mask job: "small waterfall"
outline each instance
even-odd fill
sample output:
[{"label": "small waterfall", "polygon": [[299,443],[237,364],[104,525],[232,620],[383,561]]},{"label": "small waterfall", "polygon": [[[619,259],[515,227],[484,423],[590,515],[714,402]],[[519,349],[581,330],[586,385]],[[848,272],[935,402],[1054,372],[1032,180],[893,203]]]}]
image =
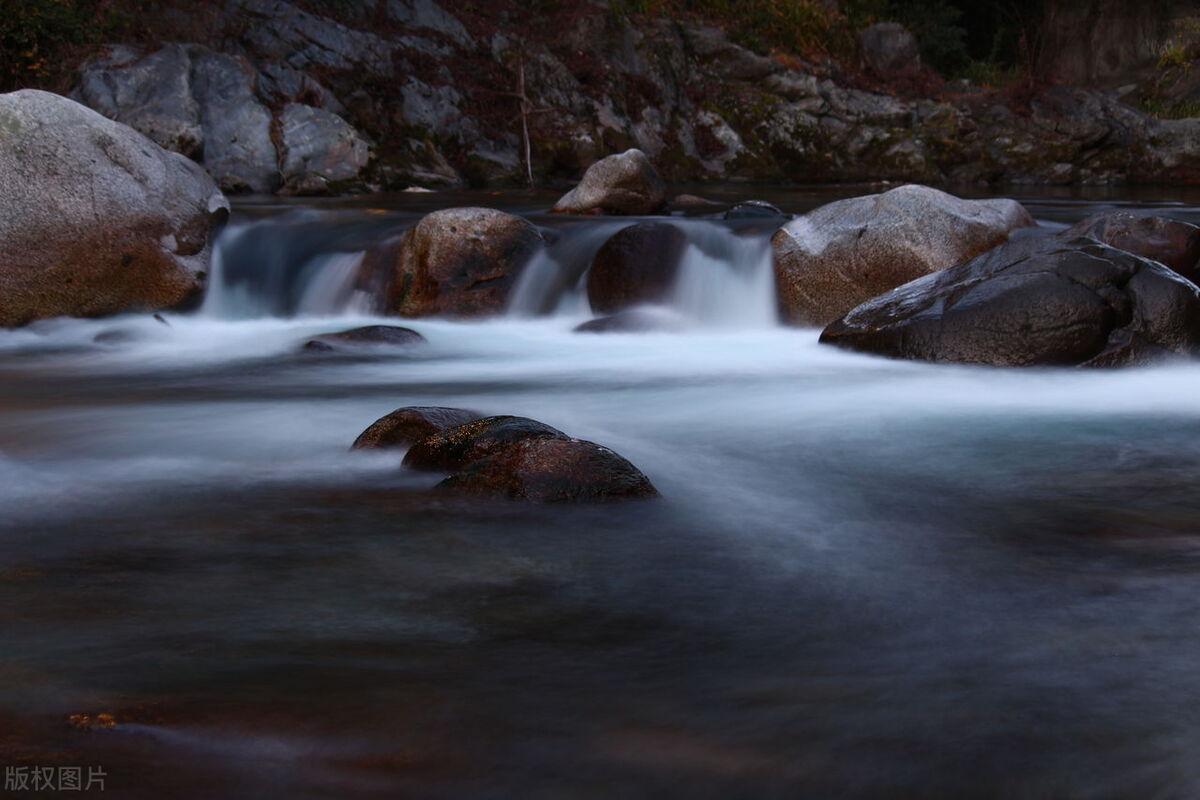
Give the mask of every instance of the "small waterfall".
[{"label": "small waterfall", "polygon": [[558,237],[532,257],[522,270],[509,300],[508,311],[511,316],[528,317],[554,313],[579,315],[587,312],[588,307],[582,281],[596,253],[606,240],[622,228],[632,225],[633,221],[589,221],[568,226],[558,232]]},{"label": "small waterfall", "polygon": [[295,212],[284,217],[234,225],[223,231],[214,248],[208,289],[200,313],[206,316],[228,319],[240,319],[370,312],[375,301],[361,285],[361,268],[365,247],[369,246],[373,236],[364,234],[361,223],[346,224],[311,212]]},{"label": "small waterfall", "polygon": [[769,234],[741,234],[725,226],[693,221],[681,226],[688,236],[688,245],[682,256],[673,294],[668,305],[681,314],[703,325],[744,328],[774,326],[778,322],[773,266],[773,257]]},{"label": "small waterfall", "polygon": [[[724,327],[769,327],[778,323],[770,235],[772,230],[759,227],[734,226],[721,221],[666,219],[686,236],[687,244],[680,258],[674,291],[662,305],[697,325]],[[586,274],[597,251],[613,234],[634,223],[632,220],[576,222],[560,231],[558,238],[531,259],[520,275],[509,304],[509,315],[526,317],[549,314],[580,316],[589,312],[585,286]]]}]

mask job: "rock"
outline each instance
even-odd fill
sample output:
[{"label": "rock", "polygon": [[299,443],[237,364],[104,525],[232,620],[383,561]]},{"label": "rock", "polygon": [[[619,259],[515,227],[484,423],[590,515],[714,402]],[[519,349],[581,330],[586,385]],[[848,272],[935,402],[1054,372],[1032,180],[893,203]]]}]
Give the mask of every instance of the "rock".
[{"label": "rock", "polygon": [[58,315],[97,316],[128,311],[172,308],[200,297],[209,265],[212,236],[229,215],[229,204],[205,171],[184,156],[166,151],[141,134],[64,97],[40,91],[24,90],[0,96],[0,325],[11,326]]},{"label": "rock", "polygon": [[466,48],[473,46],[474,42],[460,21],[446,11],[433,0],[388,0],[387,7],[388,16],[394,21],[407,27],[432,30],[445,35],[461,47]]},{"label": "rock", "polygon": [[859,35],[860,48],[865,62],[870,70],[880,77],[890,78],[903,74],[910,74],[919,70],[921,65],[919,46],[914,35],[903,26],[894,22],[879,22],[864,28]]},{"label": "rock", "polygon": [[404,465],[416,469],[431,471],[453,472],[477,460],[485,457],[517,441],[542,438],[568,439],[565,433],[529,418],[510,416],[493,416],[474,421],[436,433],[414,444],[405,456]]},{"label": "rock", "polygon": [[842,347],[899,358],[1009,366],[1056,365],[1115,366],[1148,361],[1170,354],[1194,354],[1200,344],[1200,288],[1160,264],[1085,238],[1066,241],[1058,237],[1028,237],[1011,241],[962,265],[918,279],[863,304],[823,330],[821,341]]},{"label": "rock", "polygon": [[587,276],[587,294],[593,312],[606,314],[640,304],[661,302],[667,298],[673,288],[682,255],[687,245],[686,235],[677,227],[669,223],[644,221],[622,229],[609,238],[596,252]]},{"label": "rock", "polygon": [[255,93],[256,75],[243,60],[196,45],[169,44],[145,56],[129,48],[119,47],[83,66],[77,95],[81,101],[108,117],[128,125],[150,137],[161,146],[200,161],[223,189],[232,192],[272,192],[279,184],[276,149],[271,139],[271,114]]},{"label": "rock", "polygon": [[440,407],[404,407],[396,410],[374,422],[353,442],[352,449],[372,449],[405,447],[441,432],[481,418],[479,414],[464,409]]},{"label": "rock", "polygon": [[556,203],[551,211],[559,213],[630,215],[649,214],[662,210],[666,201],[666,189],[646,154],[639,149],[631,149],[619,154],[611,155],[593,164],[588,168],[579,184]]},{"label": "rock", "polygon": [[327,194],[341,185],[357,180],[370,159],[370,146],[352,127],[336,114],[311,106],[293,103],[285,107],[280,119],[283,158],[282,173],[285,193],[306,195]]},{"label": "rock", "polygon": [[710,210],[714,207],[722,204],[693,194],[680,194],[670,201],[670,205],[672,208],[685,211]]},{"label": "rock", "polygon": [[529,257],[543,245],[543,239],[535,227],[522,218],[492,209],[480,208],[452,208],[432,213],[424,217],[397,242],[367,256],[370,263],[383,263],[390,277],[386,308],[393,313],[411,317],[432,315],[475,316],[497,313],[503,309],[517,274]]},{"label": "rock", "polygon": [[631,463],[613,451],[591,442],[570,438],[529,438],[511,443],[489,456],[470,462],[460,471],[438,484],[440,490],[535,502],[557,503],[600,502],[657,497],[659,493],[646,476]]},{"label": "rock", "polygon": [[1108,245],[1164,264],[1193,282],[1200,280],[1200,227],[1179,220],[1129,211],[1117,211],[1091,217],[1080,222],[1063,234],[1069,238],[1087,236]]},{"label": "rock", "polygon": [[1012,199],[964,200],[925,186],[907,185],[879,194],[842,200],[823,206],[784,225],[773,237],[777,289],[783,320],[796,324],[825,325],[866,300],[923,275],[959,264],[1005,241],[1012,229],[1035,224],[1025,209]]},{"label": "rock", "polygon": [[328,352],[386,347],[409,347],[413,345],[426,343],[426,338],[414,330],[398,326],[372,325],[335,333],[321,334],[307,341],[304,346],[304,350],[312,352]]},{"label": "rock", "polygon": [[723,215],[726,220],[745,219],[784,218],[790,217],[777,207],[770,203],[758,200],[740,202],[728,210]]},{"label": "rock", "polygon": [[652,332],[677,332],[687,329],[686,323],[679,315],[663,309],[632,308],[610,315],[590,320],[575,327],[573,331],[583,333]]}]

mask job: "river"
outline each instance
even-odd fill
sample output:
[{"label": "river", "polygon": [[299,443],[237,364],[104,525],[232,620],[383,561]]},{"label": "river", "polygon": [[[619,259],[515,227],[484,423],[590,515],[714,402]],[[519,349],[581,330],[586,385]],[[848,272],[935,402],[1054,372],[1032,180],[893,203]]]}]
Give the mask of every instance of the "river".
[{"label": "river", "polygon": [[[44,322],[0,334],[0,762],[103,766],[111,796],[195,798],[1003,797],[1182,798],[1200,796],[1200,405],[1200,363],[1114,371],[1012,370],[894,362],[819,346],[816,331],[775,324],[766,227],[681,218],[691,247],[671,308],[688,324],[678,333],[573,334],[587,304],[573,286],[594,249],[623,221],[551,219],[544,195],[478,192],[303,202],[244,201],[222,238],[209,296],[195,313]],[[351,281],[358,251],[437,207],[486,204],[527,214],[555,243],[525,274],[508,315],[480,322],[408,321],[430,344],[400,355],[318,356],[298,351],[308,336],[381,321]],[[619,451],[652,478],[663,499],[590,508],[459,502],[425,492],[438,477],[401,471],[397,453],[348,451],[356,435],[381,415],[404,405],[444,405],[532,417]],[[1169,190],[1083,197],[1015,192],[1043,225],[1057,227],[1109,206],[1151,207],[1200,224],[1200,199]],[[727,186],[720,197],[765,197],[796,213],[851,190],[791,191]],[[63,721],[76,713],[114,712],[117,728],[78,731]]]}]

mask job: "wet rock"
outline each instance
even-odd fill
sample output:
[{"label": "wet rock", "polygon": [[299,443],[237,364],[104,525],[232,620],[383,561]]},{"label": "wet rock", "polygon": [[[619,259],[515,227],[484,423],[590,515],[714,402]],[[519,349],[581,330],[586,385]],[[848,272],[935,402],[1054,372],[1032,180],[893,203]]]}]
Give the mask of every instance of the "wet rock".
[{"label": "wet rock", "polygon": [[824,330],[820,341],[843,347],[897,358],[1010,366],[1055,365],[1118,366],[1150,361],[1172,354],[1194,354],[1200,346],[1200,288],[1160,264],[1085,238],[1070,240],[1046,236],[1016,239],[961,265],[921,278],[862,304]]},{"label": "wet rock", "polygon": [[773,204],[758,200],[740,202],[725,212],[724,218],[728,220],[745,219],[785,218],[790,217]]},{"label": "wet rock", "polygon": [[771,239],[775,257],[776,282],[782,317],[790,323],[825,325],[866,300],[923,275],[961,263],[1005,241],[1014,229],[1035,224],[1025,209],[1012,199],[964,200],[925,186],[905,185],[881,194],[836,201],[795,219],[780,228]]},{"label": "wet rock", "polygon": [[1164,264],[1195,283],[1200,279],[1200,227],[1179,220],[1129,211],[1117,211],[1091,217],[1075,225],[1063,235],[1068,238],[1086,236],[1106,244]]},{"label": "wet rock", "polygon": [[608,239],[595,254],[587,276],[587,295],[593,311],[606,314],[640,304],[661,302],[670,294],[675,282],[681,257],[687,245],[686,236],[679,228],[668,223],[644,221],[622,229]]},{"label": "wet rock", "polygon": [[919,46],[915,36],[902,25],[894,22],[879,22],[864,28],[859,35],[860,48],[865,62],[870,70],[880,77],[891,78],[901,74],[917,72],[921,66]]},{"label": "wet rock", "polygon": [[0,96],[0,325],[11,326],[57,315],[96,316],[127,311],[172,308],[197,297],[202,290],[209,263],[212,236],[229,215],[229,204],[205,171],[184,156],[164,150],[143,135],[62,96],[25,89]]},{"label": "wet rock", "polygon": [[309,351],[326,352],[385,347],[406,347],[427,343],[425,337],[411,329],[399,326],[371,325],[335,333],[322,334],[305,342],[304,349]]},{"label": "wet rock", "polygon": [[593,164],[588,168],[579,184],[556,203],[552,211],[560,213],[629,215],[650,214],[662,209],[666,201],[666,188],[645,153],[637,149],[631,149],[622,153],[609,156]]},{"label": "wet rock", "polygon": [[543,239],[535,227],[522,218],[492,209],[480,208],[452,208],[429,214],[394,244],[368,254],[370,264],[383,264],[390,278],[386,310],[404,316],[448,315],[469,317],[497,313],[503,309],[518,273],[530,256],[543,245]]},{"label": "wet rock", "polygon": [[289,104],[283,111],[280,122],[283,158],[282,171],[284,193],[305,195],[326,194],[358,179],[369,162],[370,148],[367,142],[342,118],[330,112],[303,104]]},{"label": "wet rock", "polygon": [[474,460],[439,484],[439,490],[535,502],[558,503],[602,502],[656,497],[659,493],[646,476],[631,463],[613,451],[591,442],[570,438],[543,437],[524,439],[510,443],[488,456]]},{"label": "wet rock", "polygon": [[685,320],[678,315],[664,309],[652,309],[634,308],[591,320],[574,327],[574,332],[585,333],[671,332],[683,331],[687,328]]},{"label": "wet rock", "polygon": [[353,444],[351,449],[372,449],[406,447],[443,431],[460,426],[481,418],[476,412],[457,408],[437,407],[405,407],[394,411],[376,421],[360,434]]},{"label": "wet rock", "polygon": [[515,442],[531,439],[549,438],[566,439],[566,434],[545,424],[528,418],[512,416],[491,416],[442,431],[414,444],[405,456],[404,465],[416,469],[434,471],[453,472],[472,462],[485,457]]},{"label": "wet rock", "polygon": [[692,194],[680,194],[671,200],[670,205],[673,209],[684,211],[708,211],[723,204]]}]

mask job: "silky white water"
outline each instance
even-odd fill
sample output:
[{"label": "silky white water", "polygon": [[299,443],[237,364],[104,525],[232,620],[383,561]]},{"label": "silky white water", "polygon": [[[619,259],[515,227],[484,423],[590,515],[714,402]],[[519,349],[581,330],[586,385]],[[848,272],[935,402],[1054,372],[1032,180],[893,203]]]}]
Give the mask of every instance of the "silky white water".
[{"label": "silky white water", "polygon": [[[198,312],[41,322],[0,334],[0,596],[7,646],[0,660],[0,710],[8,728],[52,748],[66,736],[80,758],[169,787],[197,778],[221,797],[252,789],[265,796],[475,796],[482,780],[500,796],[564,796],[582,775],[613,796],[968,796],[980,784],[1012,787],[1012,796],[1192,796],[1200,790],[1197,660],[1200,656],[1200,499],[1200,364],[1180,363],[1124,371],[1010,370],[890,361],[820,346],[817,331],[776,324],[765,230],[740,231],[717,221],[681,220],[690,245],[668,309],[689,322],[680,332],[580,334],[571,329],[590,317],[580,284],[594,250],[625,221],[565,222],[506,316],[481,321],[403,320],[368,313],[354,276],[362,252],[415,216],[305,210],[236,218],[223,241],[208,300]],[[406,405],[442,405],[529,416],[614,449],[640,467],[663,493],[660,501],[581,508],[461,503],[428,491],[441,477],[401,469],[399,452],[350,452],[352,440],[377,417]],[[314,355],[301,348],[311,336],[371,324],[405,324],[429,340],[420,348]],[[63,733],[66,714],[113,709],[134,721],[112,735]],[[1048,204],[1034,209],[1066,219],[1087,209]]]}]

